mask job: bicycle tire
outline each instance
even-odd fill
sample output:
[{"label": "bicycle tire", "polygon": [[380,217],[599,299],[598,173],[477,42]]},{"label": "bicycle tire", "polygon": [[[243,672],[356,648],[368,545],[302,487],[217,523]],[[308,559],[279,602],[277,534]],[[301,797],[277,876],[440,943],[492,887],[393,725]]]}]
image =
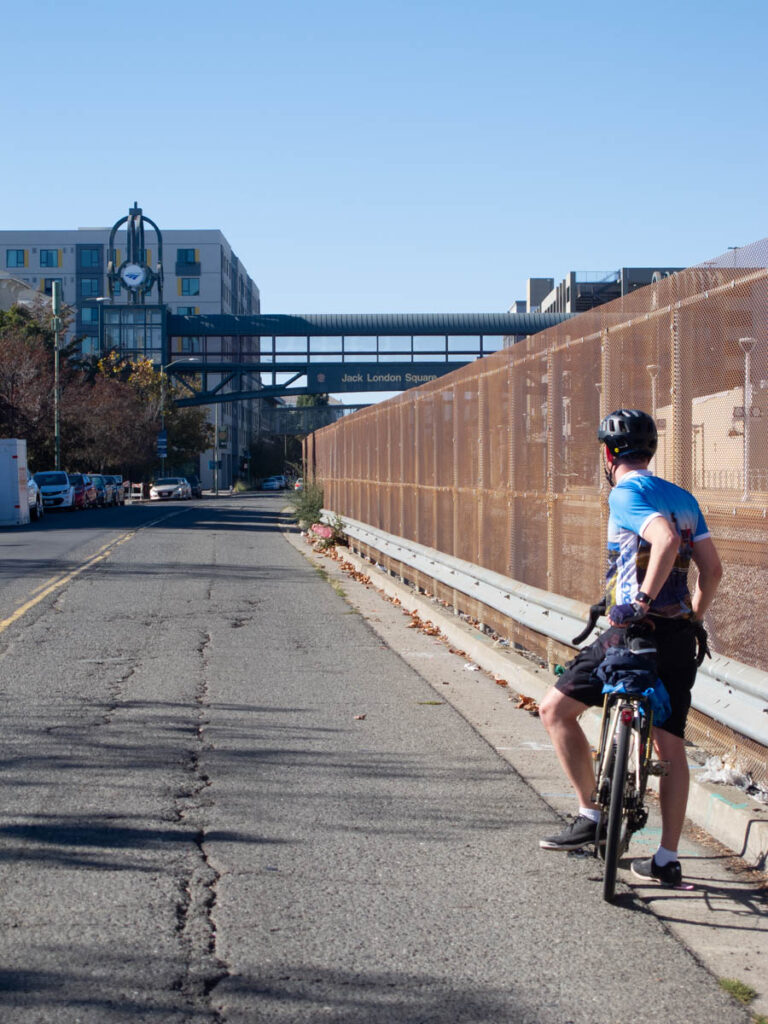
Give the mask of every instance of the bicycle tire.
[{"label": "bicycle tire", "polygon": [[631,725],[618,720],[616,749],[611,782],[610,805],[607,824],[603,884],[603,898],[611,903],[614,897],[618,862],[622,852],[622,832],[624,821],[624,804]]},{"label": "bicycle tire", "polygon": [[[610,803],[610,796],[615,754],[615,738],[618,722],[618,702],[612,702],[610,698],[606,698],[601,724],[601,729],[595,764],[595,783],[594,798],[601,810],[601,831],[604,831],[603,826],[607,820]],[[595,856],[604,859],[605,853],[604,843],[595,842]]]}]

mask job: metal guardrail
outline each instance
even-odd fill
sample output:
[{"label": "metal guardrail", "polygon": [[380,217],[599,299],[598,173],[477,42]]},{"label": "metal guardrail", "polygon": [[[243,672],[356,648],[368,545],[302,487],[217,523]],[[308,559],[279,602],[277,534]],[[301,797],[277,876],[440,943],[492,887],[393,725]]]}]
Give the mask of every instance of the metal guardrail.
[{"label": "metal guardrail", "polygon": [[[588,612],[588,605],[513,580],[491,571],[343,516],[345,534],[424,574],[493,608],[536,632],[572,647],[571,638],[582,631]],[[768,673],[715,653],[699,669],[692,699],[693,708],[760,744],[768,746]],[[330,520],[337,518],[335,513],[324,509],[323,516]],[[598,627],[603,630],[609,625],[606,619],[599,619]]]}]

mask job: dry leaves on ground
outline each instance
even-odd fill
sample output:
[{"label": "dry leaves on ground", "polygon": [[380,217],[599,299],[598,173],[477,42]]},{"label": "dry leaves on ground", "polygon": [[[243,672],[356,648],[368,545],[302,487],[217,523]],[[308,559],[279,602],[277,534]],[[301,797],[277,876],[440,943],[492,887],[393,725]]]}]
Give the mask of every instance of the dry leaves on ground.
[{"label": "dry leaves on ground", "polygon": [[403,614],[411,616],[411,621],[407,627],[417,629],[426,635],[441,637],[441,630],[430,621],[425,621],[421,619],[416,611],[410,612],[404,610]]},{"label": "dry leaves on ground", "polygon": [[516,699],[516,708],[524,710],[536,715],[538,715],[538,705],[534,698],[520,694],[515,697],[517,698],[512,697],[509,699]]},{"label": "dry leaves on ground", "polygon": [[371,584],[370,576],[360,571],[349,561],[341,561],[340,569],[357,582],[367,586]]}]

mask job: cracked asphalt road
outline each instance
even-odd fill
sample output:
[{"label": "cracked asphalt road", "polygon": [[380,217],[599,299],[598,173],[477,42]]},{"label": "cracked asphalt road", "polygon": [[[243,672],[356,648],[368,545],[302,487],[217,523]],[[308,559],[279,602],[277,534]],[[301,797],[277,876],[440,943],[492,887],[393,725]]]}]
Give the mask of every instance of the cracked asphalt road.
[{"label": "cracked asphalt road", "polygon": [[[400,659],[279,532],[281,495],[199,502],[177,510],[127,509],[102,528],[119,538],[106,557],[48,594],[0,632],[1,749],[0,878],[4,914],[0,938],[0,1019],[6,1024],[276,1022],[602,1024],[749,1020],[703,968],[638,901],[603,905],[591,863],[538,855],[537,836],[558,823],[551,809],[404,660]],[[3,617],[57,573],[73,572],[99,544],[96,534],[64,563],[46,533],[27,576],[2,592]]]}]

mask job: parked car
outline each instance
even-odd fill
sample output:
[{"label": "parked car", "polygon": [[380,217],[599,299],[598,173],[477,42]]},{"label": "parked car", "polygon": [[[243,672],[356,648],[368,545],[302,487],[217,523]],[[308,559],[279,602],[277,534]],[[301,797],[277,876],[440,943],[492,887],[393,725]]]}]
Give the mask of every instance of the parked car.
[{"label": "parked car", "polygon": [[200,479],[197,475],[193,474],[186,477],[191,487],[192,496],[196,498],[202,498],[203,491]]},{"label": "parked car", "polygon": [[126,489],[122,475],[113,474],[110,478],[115,486],[117,498],[116,503],[120,505],[124,505],[126,500]]},{"label": "parked car", "polygon": [[36,521],[40,520],[44,513],[44,507],[43,500],[40,488],[33,476],[28,476],[28,494],[30,519]]},{"label": "parked car", "polygon": [[285,488],[286,485],[284,476],[275,475],[264,479],[261,485],[261,490],[281,490]]},{"label": "parked car", "polygon": [[70,473],[68,476],[75,489],[75,504],[76,508],[88,509],[96,506],[98,499],[97,492],[90,477],[85,474],[74,474]]},{"label": "parked car", "polygon": [[107,487],[106,481],[102,474],[90,474],[90,478],[97,494],[97,503],[98,507],[105,507],[109,502],[110,498],[110,494]]},{"label": "parked car", "polygon": [[150,500],[186,500],[192,497],[191,487],[186,479],[179,477],[171,477],[167,478],[161,478],[151,485],[149,494]]},{"label": "parked car", "polygon": [[117,505],[118,501],[117,486],[113,481],[113,478],[109,475],[101,473],[100,475],[103,479],[106,491],[106,503],[108,506],[113,505]]},{"label": "parked car", "polygon": [[74,488],[66,472],[57,470],[35,473],[33,477],[41,490],[44,508],[74,510],[75,506]]},{"label": "parked car", "polygon": [[299,477],[301,478],[297,478],[294,484],[294,491],[302,491],[304,487],[304,483],[303,478]]},{"label": "parked car", "polygon": [[118,482],[118,478],[110,473],[102,473],[106,487],[106,493],[108,493],[108,498],[106,498],[106,504],[111,505],[123,505],[123,484]]}]

